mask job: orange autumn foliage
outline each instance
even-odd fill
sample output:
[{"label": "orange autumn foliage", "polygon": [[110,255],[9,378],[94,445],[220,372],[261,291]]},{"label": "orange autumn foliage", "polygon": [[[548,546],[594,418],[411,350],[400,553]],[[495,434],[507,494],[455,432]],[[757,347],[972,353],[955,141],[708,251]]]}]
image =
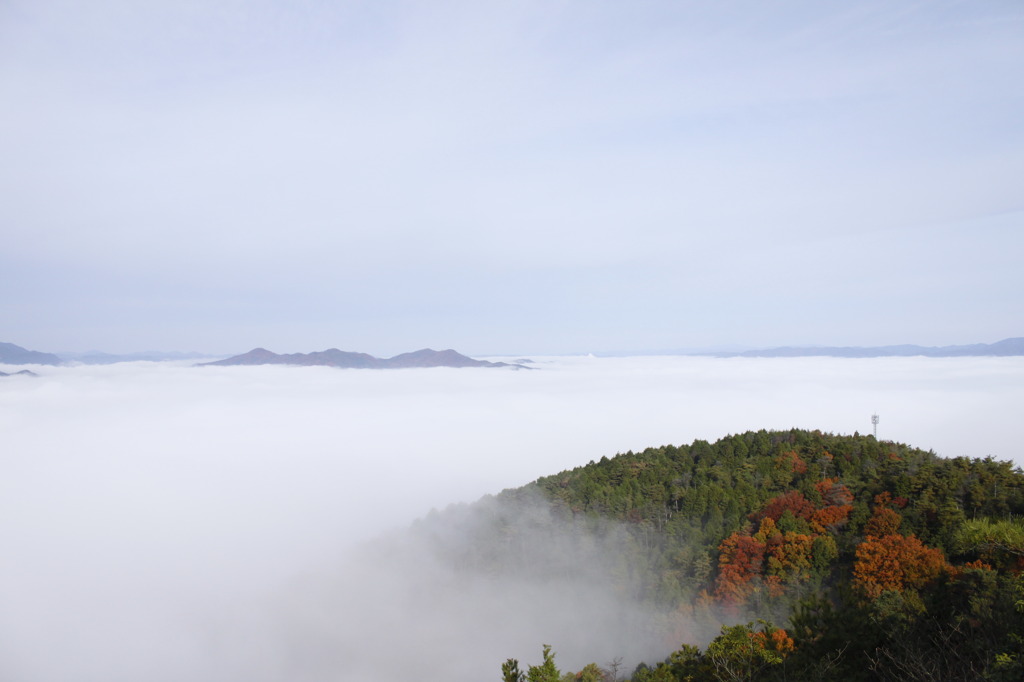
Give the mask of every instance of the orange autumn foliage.
[{"label": "orange autumn foliage", "polygon": [[781,537],[781,541],[769,546],[767,560],[767,573],[791,581],[804,581],[810,578],[812,551],[814,536],[792,532],[787,532]]},{"label": "orange autumn foliage", "polygon": [[837,478],[829,478],[815,484],[815,488],[822,498],[822,508],[815,510],[808,519],[814,531],[820,533],[833,529],[845,523],[853,509],[852,502],[854,498],[852,494],[846,486],[839,483]]},{"label": "orange autumn foliage", "polygon": [[[734,606],[742,604],[753,594],[763,588],[769,597],[779,597],[785,594],[787,588],[801,584],[810,579],[815,566],[814,541],[845,523],[852,511],[853,494],[836,478],[827,478],[814,485],[814,500],[821,499],[817,505],[798,490],[790,490],[769,500],[762,509],[747,517],[760,524],[757,533],[733,533],[720,544],[719,570],[713,594],[722,603]],[[781,532],[777,523],[788,511],[794,518],[806,521],[811,533]],[[783,465],[800,459],[794,451],[780,454],[776,461]],[[826,553],[818,563],[830,561]]]},{"label": "orange autumn foliage", "polygon": [[816,536],[791,532],[781,533],[772,517],[765,517],[761,522],[758,532],[752,536],[735,532],[719,545],[719,571],[715,587],[715,596],[723,603],[736,606],[743,603],[763,585],[769,597],[779,597],[785,594],[787,586],[809,580],[812,567],[812,550]]},{"label": "orange autumn foliage", "polygon": [[878,538],[897,533],[902,523],[902,517],[896,512],[884,506],[880,506],[875,508],[872,516],[865,525],[864,530],[864,535],[869,538]]},{"label": "orange autumn foliage", "polygon": [[[759,522],[759,529],[754,535],[734,533],[720,544],[719,570],[714,591],[716,598],[727,605],[739,605],[763,586],[769,597],[781,597],[788,587],[800,584],[810,579],[814,563],[813,551],[815,539],[845,523],[852,511],[853,494],[834,477],[815,484],[815,492],[822,498],[820,507],[795,489],[770,499],[760,511],[749,516],[750,520]],[[782,532],[776,523],[788,511],[794,517],[808,522],[811,533]]]},{"label": "orange autumn foliage", "polygon": [[768,633],[762,631],[751,633],[751,641],[759,648],[774,651],[780,654],[783,658],[787,655],[795,650],[795,642],[783,628],[777,628]]},{"label": "orange autumn foliage", "polygon": [[891,493],[887,491],[884,491],[874,496],[874,507],[886,507],[893,506],[902,509],[906,507],[909,501],[906,497],[893,497]]},{"label": "orange autumn foliage", "polygon": [[764,581],[769,597],[776,598],[784,596],[786,592],[785,586],[781,577],[777,575],[770,575],[765,578]]},{"label": "orange autumn foliage", "polygon": [[885,591],[918,590],[950,569],[941,552],[937,549],[927,547],[913,535],[906,537],[896,534],[879,537],[870,537],[857,547],[853,586],[866,597],[875,599]]},{"label": "orange autumn foliage", "polygon": [[838,506],[830,506],[815,511],[810,520],[811,528],[817,532],[821,533],[845,523],[853,509],[852,505],[842,505]]},{"label": "orange autumn foliage", "polygon": [[983,560],[979,559],[974,561],[968,562],[960,566],[949,566],[949,572],[950,576],[956,579],[961,578],[967,570],[995,571],[992,565],[985,563]]},{"label": "orange autumn foliage", "polygon": [[851,504],[854,500],[854,496],[845,485],[839,483],[837,478],[828,478],[816,484],[815,488],[822,497],[823,504],[827,506],[842,506]]},{"label": "orange autumn foliage", "polygon": [[780,628],[772,632],[770,638],[773,644],[773,648],[784,655],[795,651],[795,641],[788,634],[785,630]]},{"label": "orange autumn foliage", "polygon": [[986,563],[979,559],[974,561],[966,563],[961,567],[964,569],[969,569],[982,570],[993,571],[994,569],[990,564]]},{"label": "orange autumn foliage", "polygon": [[790,450],[780,454],[775,458],[776,465],[785,470],[788,470],[795,474],[804,474],[807,470],[807,465],[800,457],[796,451]]},{"label": "orange autumn foliage", "polygon": [[[764,544],[766,564],[764,572],[769,576],[777,578],[777,588],[773,591],[780,592],[782,580],[805,580],[809,577],[814,536],[792,532],[781,533],[772,517],[765,517],[761,522],[760,530],[753,537]],[[769,584],[769,592],[773,592]]]}]

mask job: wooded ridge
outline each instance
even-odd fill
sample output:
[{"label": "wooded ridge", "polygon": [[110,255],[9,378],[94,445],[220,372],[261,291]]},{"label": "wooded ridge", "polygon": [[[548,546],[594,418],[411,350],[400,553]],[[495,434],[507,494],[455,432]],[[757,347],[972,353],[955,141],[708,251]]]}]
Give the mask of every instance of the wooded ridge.
[{"label": "wooded ridge", "polygon": [[[681,648],[637,668],[628,679],[638,682],[678,680],[1024,680],[1024,530],[1024,474],[1010,463],[993,459],[943,458],[933,453],[864,435],[842,436],[813,431],[749,432],[717,440],[628,452],[542,478],[522,488],[504,491],[495,498],[512,507],[543,501],[542,525],[572,529],[578,536],[606,533],[611,521],[627,535],[620,551],[601,560],[615,564],[624,586],[656,611],[663,631],[676,631]],[[496,505],[487,521],[466,527],[473,540],[450,548],[458,565],[494,572],[522,570],[544,572],[546,557],[534,554]],[[543,663],[524,668],[511,658],[501,669],[505,680],[613,679],[608,669],[593,665],[571,675],[557,672],[553,649],[543,648]],[[713,624],[718,635],[710,641],[685,641],[698,624]],[[614,660],[615,651],[594,651],[594,661]]]}]

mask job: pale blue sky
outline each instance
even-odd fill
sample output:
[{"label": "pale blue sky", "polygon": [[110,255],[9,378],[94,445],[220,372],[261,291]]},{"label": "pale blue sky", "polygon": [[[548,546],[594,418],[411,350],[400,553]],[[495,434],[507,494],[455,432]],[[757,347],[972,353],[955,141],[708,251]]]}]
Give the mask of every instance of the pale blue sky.
[{"label": "pale blue sky", "polygon": [[422,347],[454,347],[471,354],[629,352],[804,344],[971,343],[1020,335],[1024,316],[1024,5],[1018,2],[497,2],[64,2],[3,0],[0,14],[0,340],[46,351],[171,349],[231,353],[261,345],[284,353],[336,347],[386,355]]}]

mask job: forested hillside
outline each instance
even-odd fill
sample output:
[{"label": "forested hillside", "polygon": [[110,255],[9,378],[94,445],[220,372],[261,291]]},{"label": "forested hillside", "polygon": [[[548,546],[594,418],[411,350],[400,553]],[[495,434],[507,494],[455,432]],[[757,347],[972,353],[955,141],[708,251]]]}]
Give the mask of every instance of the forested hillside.
[{"label": "forested hillside", "polygon": [[[558,672],[553,651],[543,649],[543,662],[522,668],[511,658],[501,669],[505,680],[610,679],[615,677],[636,680],[913,680],[1024,679],[1024,523],[1024,475],[1009,463],[991,459],[941,458],[930,452],[861,435],[843,436],[795,430],[784,432],[749,432],[720,440],[629,452],[544,478],[497,496],[487,520],[463,529],[474,541],[448,548],[449,559],[478,570],[574,573],[582,570],[571,558],[593,538],[617,535],[615,550],[586,560],[603,564],[621,588],[652,608],[652,632],[667,633],[666,657],[625,672],[592,665],[575,674]],[[544,511],[533,518],[531,531],[568,532],[572,541],[553,558],[551,549],[526,539],[522,526],[508,523],[508,509],[534,504],[539,495]],[[594,661],[615,660],[616,651],[594,651]]]}]

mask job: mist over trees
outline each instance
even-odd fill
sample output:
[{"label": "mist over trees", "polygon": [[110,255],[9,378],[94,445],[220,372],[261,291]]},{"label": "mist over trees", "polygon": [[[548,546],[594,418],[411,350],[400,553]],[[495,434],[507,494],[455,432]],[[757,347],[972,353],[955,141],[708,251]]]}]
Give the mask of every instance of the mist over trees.
[{"label": "mist over trees", "polygon": [[[568,585],[600,569],[610,591],[628,595],[645,609],[648,634],[669,643],[663,660],[651,660],[635,668],[631,680],[744,679],[1019,679],[1024,672],[1024,582],[1020,576],[1024,563],[1024,475],[1009,463],[991,459],[945,458],[902,444],[876,441],[872,436],[838,436],[812,431],[748,432],[719,440],[629,452],[543,478],[473,507],[472,522],[461,519],[459,542],[449,544],[438,534],[436,547],[459,570],[565,580]],[[526,679],[554,679],[552,656],[546,644],[541,665],[526,667]],[[577,549],[614,537],[614,550],[596,556]],[[571,541],[557,553],[536,538],[559,536]],[[510,522],[518,508],[533,510],[527,526]],[[594,661],[615,661],[622,651],[593,651]],[[425,520],[420,528],[429,533],[442,519]],[[584,668],[572,679],[582,679],[596,670]],[[514,662],[511,658],[502,669],[508,680]],[[451,510],[456,522],[467,510]]]}]

